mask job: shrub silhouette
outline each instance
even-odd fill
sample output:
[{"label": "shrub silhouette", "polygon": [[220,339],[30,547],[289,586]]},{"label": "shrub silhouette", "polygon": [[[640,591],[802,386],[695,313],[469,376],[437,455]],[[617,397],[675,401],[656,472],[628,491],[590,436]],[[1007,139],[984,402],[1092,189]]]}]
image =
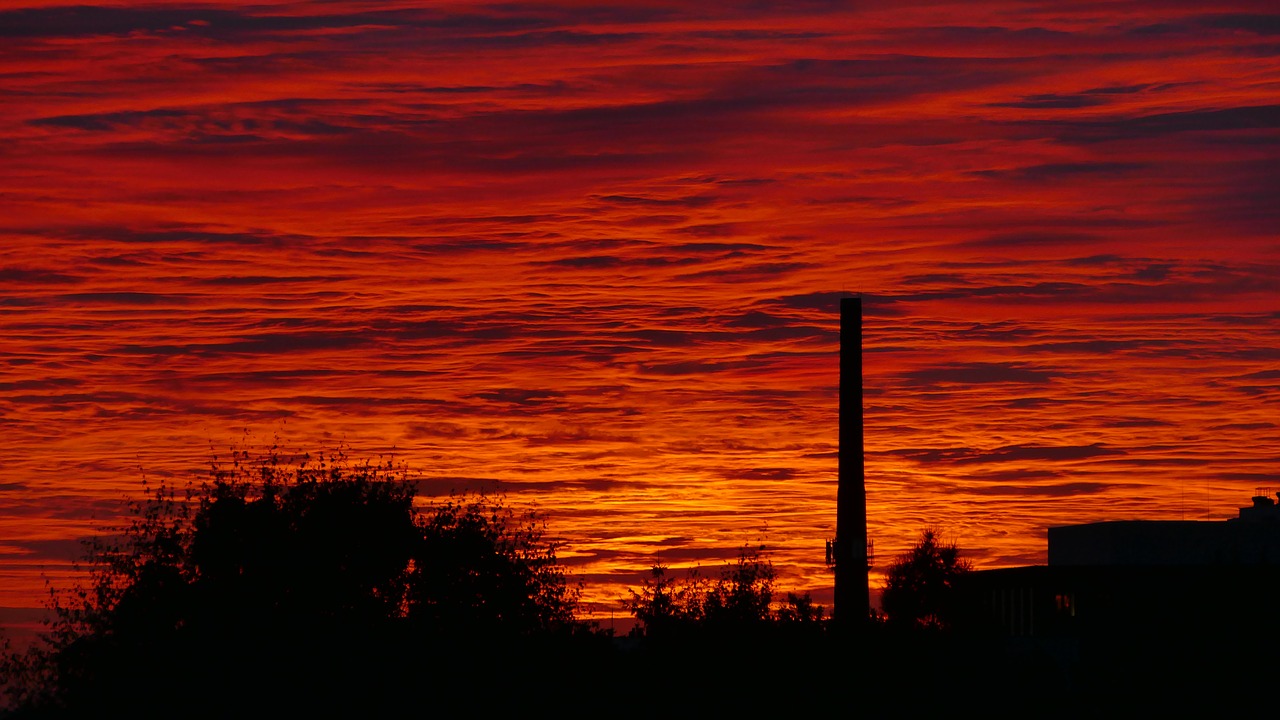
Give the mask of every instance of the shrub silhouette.
[{"label": "shrub silhouette", "polygon": [[762,547],[744,546],[739,552],[736,562],[725,565],[715,578],[707,578],[695,567],[682,582],[669,577],[665,565],[654,565],[639,591],[632,590],[627,606],[637,620],[636,635],[658,636],[707,632],[720,634],[749,632],[771,625],[797,626],[818,624],[824,614],[821,606],[814,605],[808,594],[801,596],[789,592],[784,602],[775,602],[777,574]]},{"label": "shrub silhouette", "polygon": [[419,511],[406,469],[389,464],[352,463],[340,452],[290,461],[272,450],[260,456],[235,450],[229,464],[215,464],[209,480],[180,495],[167,486],[149,489],[144,499],[130,504],[129,523],[117,535],[91,541],[87,550],[88,582],[53,597],[54,618],[39,644],[22,655],[7,655],[0,666],[20,707],[31,714],[62,712],[189,714],[202,708],[211,715],[242,711],[248,703],[276,703],[275,710],[334,709],[347,702],[369,712],[416,674],[440,685],[463,680],[461,654],[502,652],[532,639],[582,631],[574,616],[577,599],[534,517],[515,514],[498,497],[457,496]]}]

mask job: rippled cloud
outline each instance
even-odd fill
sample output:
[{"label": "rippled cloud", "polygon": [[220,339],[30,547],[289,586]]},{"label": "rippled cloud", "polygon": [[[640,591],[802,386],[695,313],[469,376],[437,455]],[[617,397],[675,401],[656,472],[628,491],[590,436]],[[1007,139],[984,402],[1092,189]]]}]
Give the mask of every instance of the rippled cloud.
[{"label": "rippled cloud", "polygon": [[0,205],[0,423],[2,607],[40,603],[40,569],[63,578],[72,544],[115,516],[142,476],[177,483],[200,477],[214,451],[275,436],[302,450],[346,442],[353,452],[407,460],[425,499],[464,489],[497,492],[542,511],[597,608],[615,607],[653,562],[715,566],[757,539],[772,548],[785,585],[832,598],[822,543],[833,535],[840,297],[864,297],[869,528],[882,558],[897,554],[927,525],[943,525],[983,568],[1044,561],[1045,527],[1089,520],[1180,516],[1190,495],[1213,517],[1228,517],[1276,473],[1280,287],[1277,14],[1264,2],[1153,9],[1144,4],[850,4],[446,3],[427,8],[399,3],[50,5],[16,2],[0,12]]}]

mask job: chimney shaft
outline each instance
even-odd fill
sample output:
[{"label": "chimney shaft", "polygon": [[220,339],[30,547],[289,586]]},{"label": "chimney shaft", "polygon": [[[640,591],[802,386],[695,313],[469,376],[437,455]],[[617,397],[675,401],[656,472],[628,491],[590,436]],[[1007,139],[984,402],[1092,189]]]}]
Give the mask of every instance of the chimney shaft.
[{"label": "chimney shaft", "polygon": [[835,592],[833,616],[844,626],[851,627],[869,617],[870,605],[867,548],[867,519],[864,466],[863,392],[862,379],[862,302],[860,297],[841,298],[840,311],[840,359],[837,514],[835,546]]}]

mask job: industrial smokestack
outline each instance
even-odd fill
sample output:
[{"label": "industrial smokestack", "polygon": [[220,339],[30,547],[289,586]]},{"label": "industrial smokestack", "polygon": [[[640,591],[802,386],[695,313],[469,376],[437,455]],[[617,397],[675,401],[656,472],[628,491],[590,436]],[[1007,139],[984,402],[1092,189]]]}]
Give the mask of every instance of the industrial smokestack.
[{"label": "industrial smokestack", "polygon": [[862,302],[860,297],[841,298],[838,478],[836,535],[834,545],[835,591],[833,616],[845,627],[854,627],[867,619],[870,611],[866,497],[865,488],[862,368]]}]

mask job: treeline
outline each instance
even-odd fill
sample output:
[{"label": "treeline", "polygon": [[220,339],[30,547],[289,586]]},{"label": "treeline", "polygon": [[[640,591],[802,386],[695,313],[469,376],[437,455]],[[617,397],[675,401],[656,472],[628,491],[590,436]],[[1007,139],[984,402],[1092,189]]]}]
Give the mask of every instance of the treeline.
[{"label": "treeline", "polygon": [[615,716],[645,707],[641,697],[723,710],[737,702],[747,709],[780,699],[717,691],[717,677],[756,673],[774,680],[831,687],[835,665],[821,658],[832,651],[830,618],[807,595],[779,594],[774,570],[762,548],[744,547],[736,562],[709,576],[696,572],[677,580],[660,565],[628,601],[637,627],[625,640],[578,618],[579,588],[569,581],[538,518],[513,512],[497,497],[459,496],[421,508],[405,467],[348,460],[341,452],[291,461],[273,450],[260,455],[237,451],[225,463],[215,463],[207,481],[178,493],[168,485],[152,489],[130,506],[129,523],[118,533],[90,543],[85,559],[89,582],[52,595],[53,619],[39,644],[20,652],[6,649],[0,664],[8,714],[14,717],[98,716],[239,717],[267,714],[379,716],[421,711],[479,714],[530,709],[587,710],[604,703]]}]

